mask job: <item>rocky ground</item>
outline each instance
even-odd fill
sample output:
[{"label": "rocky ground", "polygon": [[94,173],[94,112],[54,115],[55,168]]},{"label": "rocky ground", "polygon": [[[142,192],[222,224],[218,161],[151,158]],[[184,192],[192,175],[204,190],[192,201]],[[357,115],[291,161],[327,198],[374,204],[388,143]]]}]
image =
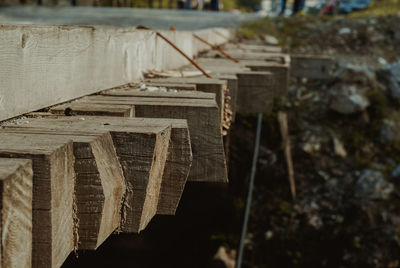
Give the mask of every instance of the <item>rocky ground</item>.
[{"label": "rocky ground", "polygon": [[[278,36],[287,52],[304,54],[333,55],[337,63],[336,69],[328,80],[292,79],[288,98],[277,103],[273,113],[263,120],[262,143],[255,187],[255,194],[245,255],[245,267],[400,267],[400,261],[400,94],[400,15],[382,17],[338,18],[303,17],[268,21],[269,26],[265,30]],[[243,208],[248,182],[256,118],[240,116],[234,125],[231,150],[231,192],[236,198],[235,204],[238,212]],[[279,127],[276,119],[278,111],[285,111],[288,115],[297,193],[295,202],[291,197]],[[226,240],[225,247],[236,248],[237,240]]]}]

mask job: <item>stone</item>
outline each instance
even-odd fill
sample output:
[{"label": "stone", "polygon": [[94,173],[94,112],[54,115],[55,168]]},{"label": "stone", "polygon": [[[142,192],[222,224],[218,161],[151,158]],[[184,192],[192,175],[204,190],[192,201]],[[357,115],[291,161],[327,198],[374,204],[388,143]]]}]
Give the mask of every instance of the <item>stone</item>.
[{"label": "stone", "polygon": [[330,108],[338,113],[347,115],[351,114],[355,114],[363,111],[369,106],[369,102],[367,98],[359,92],[355,86],[345,86],[340,89],[336,90],[331,93]]},{"label": "stone", "polygon": [[382,143],[387,144],[391,144],[400,142],[400,137],[398,134],[400,130],[400,126],[393,121],[391,120],[384,120],[380,130],[380,139]]},{"label": "stone", "polygon": [[347,35],[352,33],[352,30],[350,28],[346,27],[342,28],[341,28],[338,33],[341,35]]},{"label": "stone", "polygon": [[394,179],[400,178],[400,164],[396,166],[394,170],[393,170],[391,174],[391,178]]},{"label": "stone", "polygon": [[347,156],[347,152],[343,144],[337,137],[333,137],[334,152],[335,154],[336,155],[341,157],[344,158]]},{"label": "stone", "polygon": [[229,250],[223,246],[219,246],[217,253],[214,255],[213,259],[213,263],[212,267],[231,268],[235,268],[236,264],[236,250]]},{"label": "stone", "polygon": [[385,180],[383,174],[379,171],[369,170],[367,169],[362,172],[359,178],[356,183],[355,188],[355,196],[359,198],[376,200],[377,199],[383,200],[387,200],[390,196],[394,189],[394,185],[391,183]]},{"label": "stone", "polygon": [[377,77],[380,82],[386,86],[388,90],[391,97],[397,101],[400,101],[400,61],[397,61],[397,62],[390,65],[385,66],[379,70],[377,72]]},{"label": "stone", "polygon": [[337,65],[337,68],[333,75],[336,79],[347,82],[360,82],[364,84],[368,84],[372,81],[375,81],[376,78],[374,70],[373,70],[366,65],[359,65],[350,63],[343,61],[339,61]]}]

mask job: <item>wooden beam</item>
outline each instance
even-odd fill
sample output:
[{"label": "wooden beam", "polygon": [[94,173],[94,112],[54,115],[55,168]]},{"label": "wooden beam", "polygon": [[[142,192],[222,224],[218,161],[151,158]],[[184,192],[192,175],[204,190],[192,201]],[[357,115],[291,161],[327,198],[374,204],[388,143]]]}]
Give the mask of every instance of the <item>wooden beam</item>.
[{"label": "wooden beam", "polygon": [[[290,67],[290,58],[284,56],[281,60],[285,63],[279,63],[256,60],[241,60],[239,64],[236,65],[225,59],[200,58],[198,61],[203,66],[208,69],[212,66],[213,70],[220,73],[236,74],[239,80],[238,99],[241,103],[240,105],[238,100],[238,109],[240,112],[255,112],[259,111],[266,112],[270,112],[274,98],[286,96],[288,90]],[[251,107],[243,101],[243,94],[247,95],[249,90],[259,92],[263,92],[265,93],[252,100],[251,111],[246,107]],[[265,77],[264,81],[268,81],[268,87],[265,87],[265,82],[252,78],[255,77],[260,76],[260,72],[270,73],[269,77]],[[255,83],[259,83],[259,88],[254,88],[258,85]],[[255,80],[250,84],[249,85],[250,80]],[[264,97],[268,98],[267,101]]]},{"label": "wooden beam", "polygon": [[[172,119],[168,119],[166,120],[172,124],[171,138],[168,150],[168,155],[162,180],[159,202],[158,203],[157,214],[170,215],[174,215],[178,206],[179,202],[187,180],[192,162],[193,159],[189,134],[186,120]],[[62,113],[62,109],[59,109],[57,105],[51,110]],[[154,119],[151,123],[165,123],[167,121],[160,122],[162,120]],[[96,104],[100,107],[103,105],[106,107],[111,106],[106,104]],[[208,97],[213,97],[216,95],[209,93],[201,93],[204,94],[211,95]],[[131,92],[127,90],[121,90],[125,92]],[[79,105],[84,105],[84,103],[79,103]],[[136,92],[132,92],[133,96]],[[99,112],[100,116],[103,112]],[[72,107],[75,105],[71,103]],[[116,90],[117,93],[120,90]]]},{"label": "wooden beam", "polygon": [[177,83],[172,83],[152,82],[146,81],[144,84],[149,87],[164,87],[168,89],[169,90],[173,90],[173,89],[181,91],[193,91],[197,90],[196,84],[192,84],[188,83],[187,84]]},{"label": "wooden beam", "polygon": [[160,78],[147,80],[150,82],[164,83],[183,84],[187,84],[187,83],[196,85],[197,91],[201,91],[216,94],[216,101],[221,113],[221,121],[223,117],[224,102],[225,100],[225,94],[227,86],[227,82],[222,80],[212,78],[200,77],[196,77],[192,78]]},{"label": "wooden beam", "polygon": [[[123,168],[126,184],[132,186],[127,190],[135,189],[139,189],[133,197],[133,191],[128,191],[125,200],[123,210],[125,220],[121,228],[123,232],[138,232],[144,228],[156,212],[167,206],[172,209],[167,212],[163,209],[163,214],[174,214],[187,179],[191,161],[191,153],[189,139],[180,139],[179,136],[184,137],[188,137],[188,130],[186,120],[168,119],[156,119],[105,117],[94,117],[90,116],[80,117],[70,117],[52,117],[22,120],[16,125],[8,126],[14,128],[26,128],[44,130],[67,134],[84,135],[89,130],[94,133],[98,133],[111,132],[115,147]],[[170,126],[172,125],[170,148],[168,148],[168,157],[176,160],[165,163],[165,170],[172,170],[167,172],[165,177],[162,173],[158,178],[155,173],[159,170],[153,158],[156,152],[151,153],[151,147],[141,151],[142,144],[137,145],[141,140],[141,135],[152,135],[152,133],[159,134]],[[151,197],[152,206],[148,206],[143,210],[133,210],[133,204],[136,203],[136,206],[146,198],[151,198],[146,195],[150,184],[156,184],[155,190],[157,193],[157,183],[161,183],[161,194],[156,196]],[[172,172],[180,167],[179,172],[182,173],[179,177],[168,176],[168,172]],[[134,160],[138,161],[138,167],[144,170],[138,174],[134,177],[135,164]],[[127,155],[123,150],[128,150],[133,159],[130,161],[124,160]],[[126,144],[117,142],[126,136]],[[157,161],[161,161],[164,156],[162,154],[157,156]],[[148,183],[147,189],[143,187],[142,183]],[[142,217],[145,213],[148,217]],[[151,180],[157,181],[150,183]],[[136,153],[137,159],[134,158]],[[82,132],[83,128],[86,132]]]},{"label": "wooden beam", "polygon": [[326,56],[297,55],[292,55],[291,58],[292,59],[291,74],[294,77],[302,77],[314,79],[330,79],[335,66],[335,63],[332,57]]},{"label": "wooden beam", "polygon": [[103,92],[99,95],[107,96],[134,97],[139,97],[172,98],[196,99],[211,99],[215,101],[216,97],[215,93],[209,93],[198,91],[192,90],[194,91],[171,91],[167,92],[157,91],[142,91],[136,87],[128,87],[130,88],[118,89],[111,89]]},{"label": "wooden beam", "polygon": [[99,96],[90,96],[82,99],[82,102],[93,103],[120,104],[131,104],[135,106],[136,112],[136,116],[140,117],[155,118],[168,118],[187,119],[192,147],[193,153],[193,162],[188,180],[193,181],[227,182],[227,173],[223,146],[221,132],[221,126],[218,108],[214,100],[206,99],[159,98],[131,97]]},{"label": "wooden beam", "polygon": [[[241,50],[235,49],[237,50],[228,50],[227,52],[232,56],[240,60],[240,61],[245,60],[253,60],[270,62],[281,63],[285,63],[285,58],[289,57],[287,56],[289,55],[282,53],[276,53],[254,52],[244,52]],[[217,52],[213,51],[210,51],[206,53],[201,55],[202,58],[221,58],[221,57]]]},{"label": "wooden beam", "polygon": [[52,113],[60,115],[64,115],[68,116],[75,115],[93,115],[106,116],[129,117],[134,117],[135,115],[134,107],[130,105],[99,105],[95,104],[87,105],[82,105],[79,103],[74,102],[72,103],[68,103],[56,106],[50,109]]},{"label": "wooden beam", "polygon": [[221,59],[201,58],[198,61],[201,65],[210,70],[210,66],[214,66],[212,70],[222,73],[238,73],[244,71],[248,71],[269,72],[273,75],[276,80],[274,84],[278,86],[273,90],[275,91],[274,96],[279,97],[286,96],[288,90],[290,75],[290,57],[287,55],[282,57],[282,62],[271,62],[259,60],[241,60],[239,65],[232,65],[232,62],[225,59]]},{"label": "wooden beam", "polygon": [[33,200],[32,204],[33,208],[32,227],[32,267],[60,267],[71,251],[77,247],[77,223],[74,208],[74,187],[75,181],[73,148],[73,144],[64,137],[58,137],[47,135],[23,134],[18,134],[0,133],[0,157],[32,159],[33,168]]},{"label": "wooden beam", "polygon": [[[253,52],[272,53],[280,53],[282,52],[282,48],[278,46],[268,45],[257,45],[241,44],[242,49],[240,49],[241,51],[246,52]],[[228,43],[223,46],[223,50],[226,51],[230,51],[234,50],[237,51],[237,47],[233,44]]]},{"label": "wooden beam", "polygon": [[32,247],[32,196],[33,180],[32,161],[27,159],[18,159],[0,158],[0,196],[1,212],[0,239],[1,243],[0,254],[0,267],[31,267]]},{"label": "wooden beam", "polygon": [[[79,222],[79,230],[78,228],[79,242],[78,249],[96,249],[113,232],[120,226],[120,219],[121,205],[126,189],[125,183],[121,167],[118,161],[110,133],[96,134],[89,132],[85,135],[80,135],[64,134],[63,131],[35,130],[28,128],[4,128],[0,133],[10,133],[43,134],[62,136],[73,141],[75,161],[74,168],[76,176],[75,190],[77,209],[77,215]],[[85,131],[84,127],[81,131]]]}]

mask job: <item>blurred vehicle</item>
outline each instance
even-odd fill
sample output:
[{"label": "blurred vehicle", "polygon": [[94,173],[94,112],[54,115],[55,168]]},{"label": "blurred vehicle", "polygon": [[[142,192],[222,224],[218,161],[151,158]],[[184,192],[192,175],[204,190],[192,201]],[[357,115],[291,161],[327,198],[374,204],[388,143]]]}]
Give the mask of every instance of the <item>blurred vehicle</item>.
[{"label": "blurred vehicle", "polygon": [[317,14],[326,15],[343,14],[347,14],[356,11],[361,10],[366,8],[371,4],[371,0],[329,0],[326,2],[321,2],[311,8],[309,8],[310,13]]}]

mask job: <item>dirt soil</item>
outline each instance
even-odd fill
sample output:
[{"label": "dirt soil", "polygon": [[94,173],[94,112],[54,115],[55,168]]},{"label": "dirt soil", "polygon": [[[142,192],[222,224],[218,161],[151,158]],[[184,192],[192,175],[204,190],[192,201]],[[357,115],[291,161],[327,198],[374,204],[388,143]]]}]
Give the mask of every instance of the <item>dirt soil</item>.
[{"label": "dirt soil", "polygon": [[[280,39],[286,52],[298,54],[331,55],[337,62],[337,69],[328,80],[319,80],[292,78],[288,98],[277,102],[273,113],[265,118],[263,124],[261,148],[255,187],[255,194],[245,255],[245,267],[400,267],[400,142],[399,131],[400,119],[399,100],[394,96],[389,84],[381,77],[382,70],[390,69],[390,64],[400,60],[400,15],[385,16],[324,18],[320,17],[299,17],[264,21],[264,25],[245,25],[241,32],[241,37],[260,37],[264,34],[274,34]],[[243,208],[248,182],[256,118],[250,116],[239,116],[233,126],[232,135],[230,175],[232,192],[236,197],[237,212]],[[297,193],[297,198],[294,202],[291,197],[277,116],[277,111],[285,111],[288,115]],[[237,242],[225,245],[236,249]],[[248,43],[261,43],[260,39]],[[249,34],[250,29],[257,29]]]}]

